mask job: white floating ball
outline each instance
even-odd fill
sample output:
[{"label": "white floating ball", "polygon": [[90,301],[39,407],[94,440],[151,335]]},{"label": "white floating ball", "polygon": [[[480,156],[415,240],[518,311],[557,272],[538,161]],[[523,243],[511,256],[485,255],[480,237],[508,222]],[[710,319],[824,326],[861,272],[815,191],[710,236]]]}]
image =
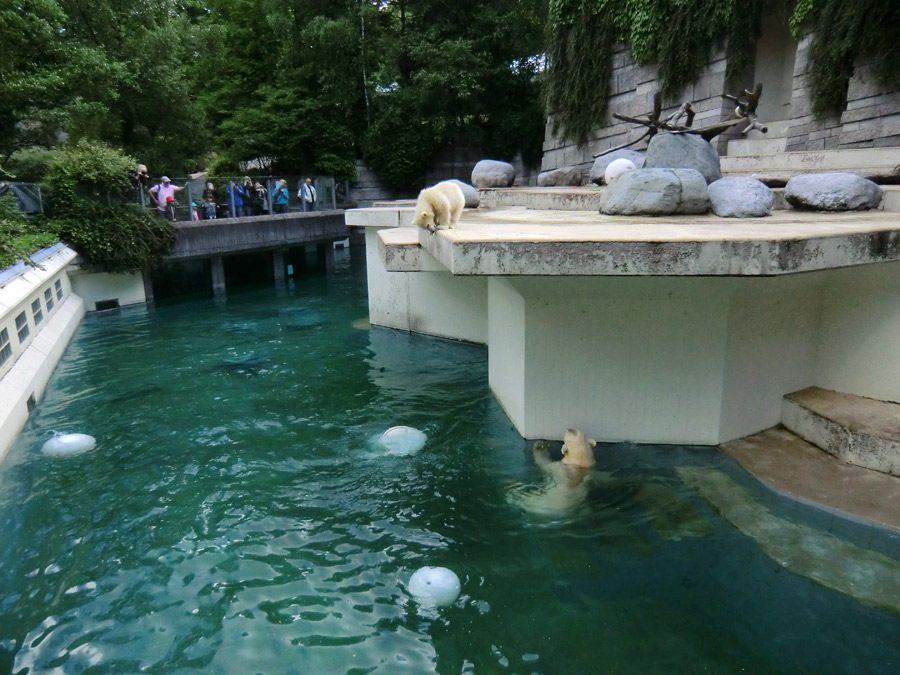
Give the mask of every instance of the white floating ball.
[{"label": "white floating ball", "polygon": [[411,455],[416,453],[424,447],[427,437],[425,433],[417,429],[406,426],[394,426],[383,433],[379,438],[379,443],[387,449],[391,454],[402,455]]},{"label": "white floating ball", "polygon": [[56,435],[47,441],[42,447],[42,452],[47,455],[58,456],[67,456],[76,455],[94,448],[96,443],[96,439],[90,435],[78,433]]},{"label": "white floating ball", "polygon": [[604,182],[608,185],[616,178],[620,175],[629,171],[636,169],[635,165],[631,160],[624,158],[619,158],[612,161],[606,168],[604,175]]},{"label": "white floating ball", "polygon": [[458,576],[452,571],[444,567],[434,567],[426,566],[416,571],[410,579],[408,586],[410,592],[420,603],[444,606],[453,604],[459,596],[461,591],[461,585]]}]

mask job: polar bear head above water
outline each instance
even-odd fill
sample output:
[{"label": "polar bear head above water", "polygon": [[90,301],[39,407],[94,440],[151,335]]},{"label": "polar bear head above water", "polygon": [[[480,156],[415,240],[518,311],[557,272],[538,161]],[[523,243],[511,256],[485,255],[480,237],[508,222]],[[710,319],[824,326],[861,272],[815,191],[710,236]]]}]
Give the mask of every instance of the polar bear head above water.
[{"label": "polar bear head above water", "polygon": [[574,429],[567,429],[564,435],[562,449],[563,456],[561,461],[566,464],[584,468],[592,468],[596,463],[592,448],[596,445],[596,441],[586,436],[582,431]]}]

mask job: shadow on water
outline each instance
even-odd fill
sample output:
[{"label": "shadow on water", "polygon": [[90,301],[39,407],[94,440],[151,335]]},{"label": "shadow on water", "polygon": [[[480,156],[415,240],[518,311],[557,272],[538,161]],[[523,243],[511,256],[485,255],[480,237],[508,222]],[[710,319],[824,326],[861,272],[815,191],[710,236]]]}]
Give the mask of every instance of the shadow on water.
[{"label": "shadow on water", "polygon": [[[574,510],[547,518],[522,510],[509,500],[510,489],[541,490],[543,477],[533,461],[531,443],[521,439],[489,391],[486,348],[366,326],[365,271],[339,253],[334,274],[307,273],[279,294],[272,288],[247,289],[218,304],[210,299],[171,302],[86,318],[0,473],[0,672],[408,673],[512,672],[563,673],[892,673],[900,670],[900,615],[859,599],[784,559],[795,541],[854,569],[867,559],[840,544],[823,544],[814,515],[778,500],[712,448],[600,444],[590,488]],[[405,587],[413,571],[425,565],[450,567],[462,579],[462,595],[454,605],[436,610],[419,606]],[[53,430],[88,433],[98,438],[95,450],[68,459],[43,457],[39,448]],[[398,424],[425,433],[425,446],[413,453],[382,452],[372,440]],[[900,545],[846,533],[845,541],[896,563]]]}]

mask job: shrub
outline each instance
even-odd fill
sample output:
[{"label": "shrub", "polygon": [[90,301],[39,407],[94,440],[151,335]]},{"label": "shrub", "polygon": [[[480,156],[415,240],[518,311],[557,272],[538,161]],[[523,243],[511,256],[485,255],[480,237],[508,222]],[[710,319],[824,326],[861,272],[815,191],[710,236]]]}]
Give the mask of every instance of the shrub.
[{"label": "shrub", "polygon": [[11,192],[0,198],[0,269],[5,269],[20,260],[27,260],[28,256],[41,248],[51,245],[57,241],[57,237],[51,233],[42,231],[37,224],[26,217],[17,209],[15,198]]},{"label": "shrub", "polygon": [[128,195],[131,188],[127,172],[136,165],[136,161],[118,150],[99,143],[81,141],[76,146],[58,150],[48,166],[45,187],[50,196],[50,212],[47,227],[84,257],[87,262],[101,271],[118,272],[152,267],[158,264],[174,242],[176,231],[172,224],[129,200]]}]

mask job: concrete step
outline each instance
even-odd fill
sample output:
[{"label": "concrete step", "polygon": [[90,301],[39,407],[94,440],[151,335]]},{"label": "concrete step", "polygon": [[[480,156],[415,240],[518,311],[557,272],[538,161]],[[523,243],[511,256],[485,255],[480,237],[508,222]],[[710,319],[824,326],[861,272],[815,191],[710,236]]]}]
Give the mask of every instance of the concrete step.
[{"label": "concrete step", "polygon": [[791,124],[791,120],[780,120],[782,121],[768,122],[763,122],[768,131],[765,134],[755,129],[748,132],[744,137],[748,139],[753,140],[772,138],[787,138],[789,134],[789,129]]},{"label": "concrete step", "polygon": [[783,152],[754,156],[727,156],[720,158],[722,173],[728,175],[745,175],[754,177],[771,186],[783,186],[792,176],[804,173],[818,173],[832,171],[845,171],[857,173],[878,182],[896,183],[900,181],[900,148],[870,148],[826,151]]},{"label": "concrete step", "polygon": [[[843,517],[850,516],[900,530],[900,478],[845,463],[828,454],[782,427],[777,427],[723,444],[719,448],[765,484],[782,495],[795,498],[802,503],[817,506]],[[836,518],[833,525],[837,529],[841,522]]]},{"label": "concrete step", "polygon": [[783,137],[768,138],[752,139],[742,138],[730,140],[727,145],[727,157],[746,156],[773,155],[785,151],[787,139]]},{"label": "concrete step", "polygon": [[900,477],[900,404],[876,400],[814,387],[786,395],[783,400],[781,421],[783,425],[792,432],[837,458],[849,464]]}]

